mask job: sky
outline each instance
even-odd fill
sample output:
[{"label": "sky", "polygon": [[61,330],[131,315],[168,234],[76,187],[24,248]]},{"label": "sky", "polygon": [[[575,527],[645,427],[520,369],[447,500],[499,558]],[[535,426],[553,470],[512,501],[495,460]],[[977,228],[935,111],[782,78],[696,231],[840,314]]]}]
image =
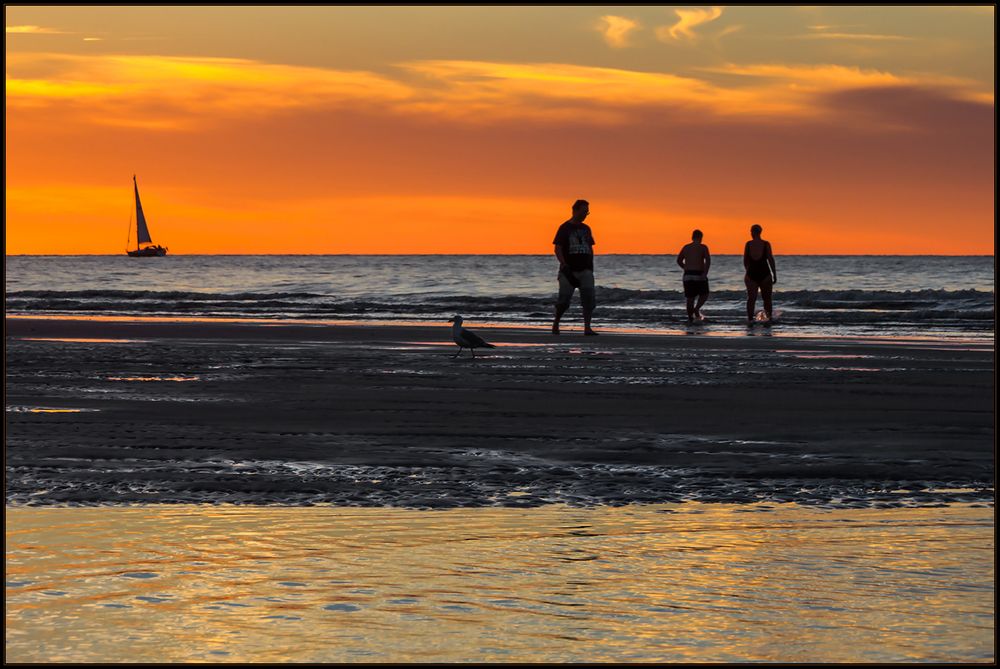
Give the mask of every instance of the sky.
[{"label": "sky", "polygon": [[152,239],[176,254],[283,253],[551,253],[553,236],[577,198],[589,200],[597,253],[676,253],[698,227],[713,254],[741,253],[751,225],[760,223],[776,254],[994,254],[995,244],[994,6],[658,6],[466,7],[230,6],[56,7],[6,5],[5,234],[6,254],[118,254],[134,239],[132,175],[136,176]]}]

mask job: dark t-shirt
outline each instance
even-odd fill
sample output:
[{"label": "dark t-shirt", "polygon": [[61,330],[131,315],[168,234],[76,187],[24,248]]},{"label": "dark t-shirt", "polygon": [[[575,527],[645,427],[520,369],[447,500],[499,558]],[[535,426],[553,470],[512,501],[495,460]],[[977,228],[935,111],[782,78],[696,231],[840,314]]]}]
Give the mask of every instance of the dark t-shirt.
[{"label": "dark t-shirt", "polygon": [[593,252],[592,248],[595,244],[590,227],[584,223],[575,223],[570,220],[563,223],[559,228],[552,243],[561,247],[567,264],[572,271],[593,270]]}]

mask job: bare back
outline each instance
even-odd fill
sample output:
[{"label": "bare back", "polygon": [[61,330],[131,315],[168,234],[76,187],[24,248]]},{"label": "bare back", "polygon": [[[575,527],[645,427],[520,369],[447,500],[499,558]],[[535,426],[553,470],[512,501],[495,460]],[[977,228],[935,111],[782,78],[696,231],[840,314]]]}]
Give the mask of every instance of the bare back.
[{"label": "bare back", "polygon": [[710,257],[708,247],[702,243],[692,242],[683,247],[678,257],[678,264],[682,266],[686,271],[707,271],[710,261]]}]

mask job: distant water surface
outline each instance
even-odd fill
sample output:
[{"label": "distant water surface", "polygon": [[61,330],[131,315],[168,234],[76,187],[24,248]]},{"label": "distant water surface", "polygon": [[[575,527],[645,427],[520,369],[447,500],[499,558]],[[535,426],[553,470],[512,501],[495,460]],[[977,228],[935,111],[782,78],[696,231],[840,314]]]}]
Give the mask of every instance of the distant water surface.
[{"label": "distant water surface", "polygon": [[581,508],[558,506],[529,509],[486,508],[427,511],[396,509],[176,506],[6,509],[6,659],[13,662],[617,662],[989,662],[995,659],[993,509],[967,505],[937,508],[820,510],[787,505],[688,504]]},{"label": "distant water surface", "polygon": [[[550,322],[556,290],[556,262],[552,255],[510,256],[352,256],[203,256],[183,255],[140,259],[118,256],[7,256],[6,261],[6,310],[13,314],[124,315],[282,319],[391,321],[408,320],[443,321],[456,312],[470,321],[540,325]],[[994,339],[994,256],[779,256],[775,304],[785,334]],[[679,270],[673,255],[600,255],[595,259],[599,301],[595,319],[602,326],[651,329],[677,327],[686,320]],[[741,256],[721,255],[713,257],[710,298],[705,311],[715,332],[736,332],[745,327],[745,291]],[[566,319],[570,326],[580,319],[577,297]]]}]

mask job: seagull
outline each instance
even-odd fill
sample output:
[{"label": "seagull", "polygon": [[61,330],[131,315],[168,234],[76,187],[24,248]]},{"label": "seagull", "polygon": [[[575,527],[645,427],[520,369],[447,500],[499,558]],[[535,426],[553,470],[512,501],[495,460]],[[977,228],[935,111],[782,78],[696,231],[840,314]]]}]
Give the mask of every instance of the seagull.
[{"label": "seagull", "polygon": [[452,331],[454,342],[460,346],[459,351],[454,357],[458,357],[462,352],[463,348],[469,348],[474,359],[474,349],[478,347],[489,348],[495,348],[495,345],[487,342],[478,335],[462,327],[463,318],[457,314],[448,321],[453,323]]}]

